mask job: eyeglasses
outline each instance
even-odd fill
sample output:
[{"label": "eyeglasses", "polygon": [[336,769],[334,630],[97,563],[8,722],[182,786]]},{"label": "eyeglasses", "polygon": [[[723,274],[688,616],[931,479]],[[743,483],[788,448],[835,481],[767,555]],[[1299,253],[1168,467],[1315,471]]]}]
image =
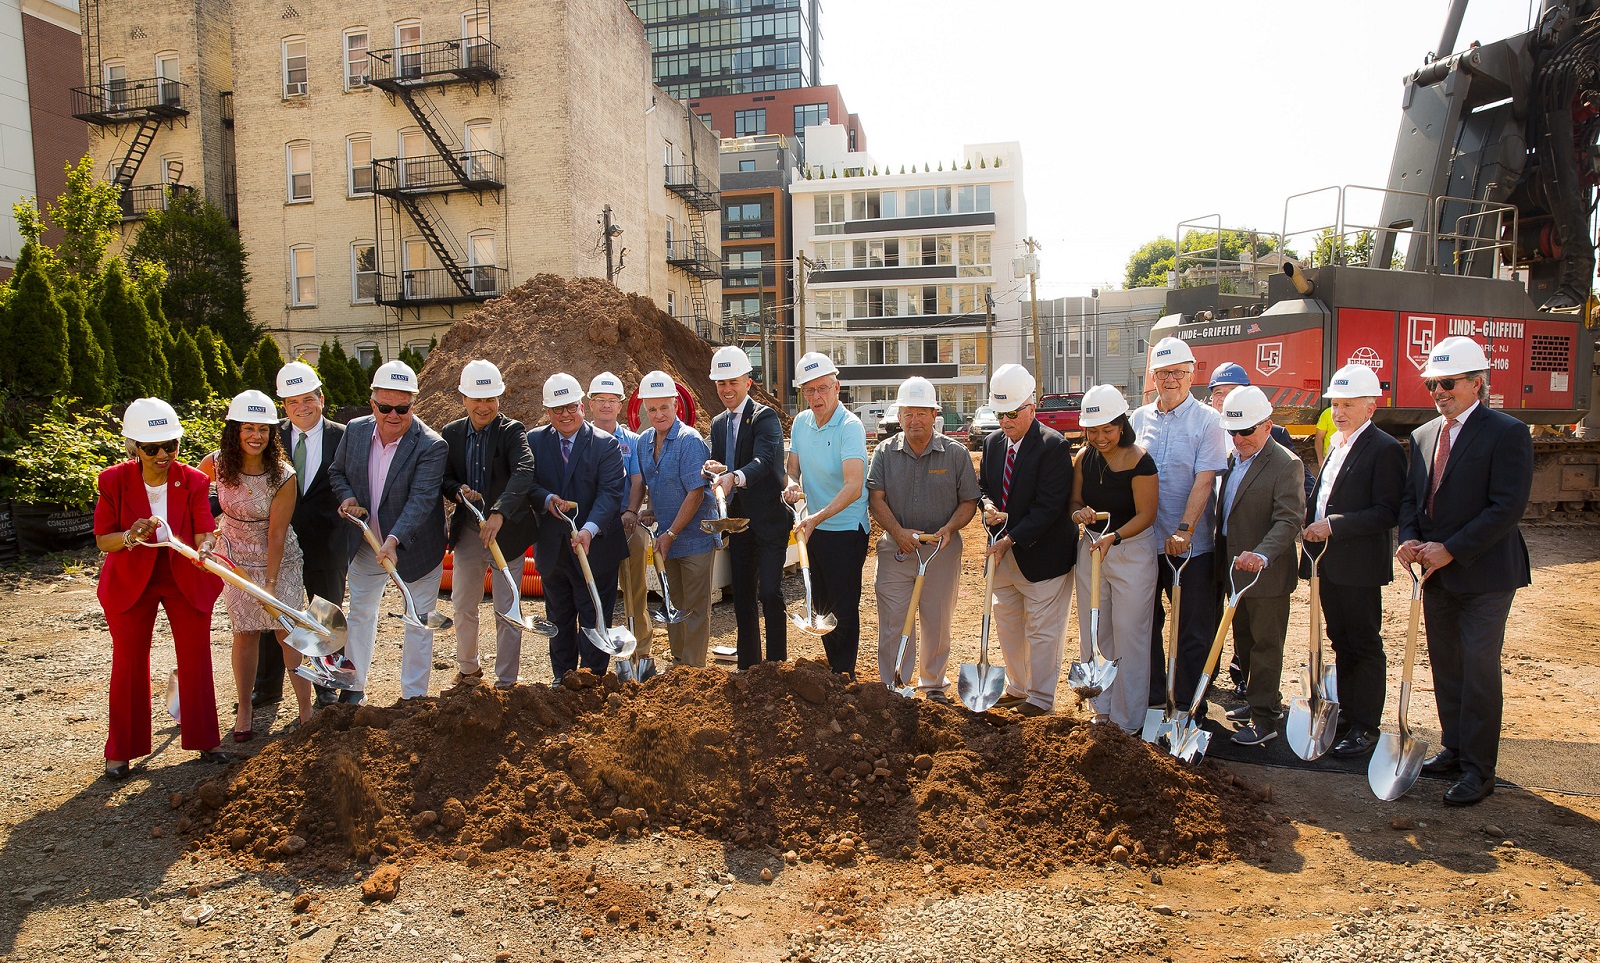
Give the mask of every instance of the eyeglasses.
[{"label": "eyeglasses", "polygon": [[1432,392],[1439,389],[1450,391],[1454,389],[1459,382],[1466,380],[1465,378],[1442,378],[1440,379],[1424,379],[1423,385],[1427,391]]},{"label": "eyeglasses", "polygon": [[573,402],[568,404],[549,408],[548,410],[551,415],[564,415],[574,413],[578,410],[580,402]]},{"label": "eyeglasses", "polygon": [[161,452],[174,453],[179,449],[180,442],[177,438],[169,441],[157,443],[139,443],[136,447],[146,455],[152,457]]},{"label": "eyeglasses", "polygon": [[409,413],[412,407],[412,404],[390,405],[374,402],[373,403],[378,411],[383,414],[397,413],[403,415]]},{"label": "eyeglasses", "polygon": [[1234,437],[1248,437],[1254,434],[1262,425],[1258,424],[1248,428],[1240,429],[1229,429],[1229,434]]},{"label": "eyeglasses", "polygon": [[1023,411],[1034,407],[1032,403],[1022,406],[1015,410],[1006,412],[997,413],[997,419],[1002,420],[1009,420],[1017,418]]},{"label": "eyeglasses", "polygon": [[1158,382],[1175,381],[1179,381],[1189,373],[1187,369],[1181,368],[1176,368],[1172,369],[1165,369],[1152,372],[1152,378]]}]

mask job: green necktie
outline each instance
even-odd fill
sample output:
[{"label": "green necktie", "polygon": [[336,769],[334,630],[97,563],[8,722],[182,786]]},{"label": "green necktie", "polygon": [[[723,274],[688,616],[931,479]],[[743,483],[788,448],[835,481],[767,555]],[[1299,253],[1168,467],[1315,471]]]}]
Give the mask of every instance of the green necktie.
[{"label": "green necktie", "polygon": [[306,434],[301,432],[293,448],[292,459],[299,483],[299,489],[303,493],[307,484],[306,473]]}]

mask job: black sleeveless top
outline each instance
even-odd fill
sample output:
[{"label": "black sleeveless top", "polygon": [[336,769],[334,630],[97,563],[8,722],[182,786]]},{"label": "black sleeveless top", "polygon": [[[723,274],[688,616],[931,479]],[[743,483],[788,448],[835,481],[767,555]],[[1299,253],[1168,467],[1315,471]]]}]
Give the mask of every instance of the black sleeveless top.
[{"label": "black sleeveless top", "polygon": [[[1133,478],[1157,474],[1157,466],[1147,451],[1132,468],[1122,472],[1114,471],[1098,450],[1086,446],[1082,469],[1082,493],[1084,503],[1096,511],[1109,513],[1111,530],[1116,530],[1131,521],[1137,513],[1133,491]],[[1096,531],[1101,530],[1101,522],[1090,527]]]}]

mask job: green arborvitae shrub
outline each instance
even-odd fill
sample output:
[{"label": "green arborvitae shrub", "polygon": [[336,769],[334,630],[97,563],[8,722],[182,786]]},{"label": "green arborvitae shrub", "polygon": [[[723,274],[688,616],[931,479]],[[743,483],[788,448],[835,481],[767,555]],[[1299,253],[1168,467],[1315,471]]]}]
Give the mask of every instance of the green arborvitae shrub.
[{"label": "green arborvitae shrub", "polygon": [[240,365],[241,379],[240,391],[252,389],[263,390],[270,390],[266,383],[259,357],[259,344],[248,351]]},{"label": "green arborvitae shrub", "polygon": [[105,375],[105,352],[86,316],[84,303],[77,293],[69,288],[59,300],[66,314],[68,341],[68,362],[71,394],[84,404],[94,407],[104,406],[108,400],[107,386],[112,382]]},{"label": "green arborvitae shrub", "polygon": [[34,244],[28,243],[24,248],[17,264],[16,273],[10,283],[12,290],[8,305],[9,325],[9,340],[3,347],[6,352],[14,355],[14,384],[19,393],[41,398],[52,398],[63,395],[69,390],[67,317],[45,274]]},{"label": "green arborvitae shrub", "polygon": [[368,368],[361,364],[358,356],[352,355],[347,358],[347,364],[350,370],[350,380],[354,390],[354,399],[348,404],[363,404],[369,395],[369,386],[371,382],[371,375]]},{"label": "green arborvitae shrub", "polygon": [[263,334],[255,348],[265,385],[262,389],[270,395],[274,393],[277,374],[286,362],[276,341],[270,334]]},{"label": "green arborvitae shrub", "polygon": [[336,408],[360,403],[360,396],[349,365],[349,360],[340,342],[336,339],[330,346],[325,343],[320,349],[317,370],[322,381],[327,407]]},{"label": "green arborvitae shrub", "polygon": [[204,361],[195,339],[185,330],[180,329],[175,336],[175,344],[169,365],[172,382],[171,402],[175,405],[186,403],[200,403],[208,401],[211,395],[211,389],[205,371]]},{"label": "green arborvitae shrub", "polygon": [[107,355],[114,357],[118,375],[112,391],[112,403],[119,407],[136,398],[154,394],[153,374],[151,368],[151,324],[144,303],[130,283],[119,258],[111,258],[103,277],[99,313],[111,336]]}]

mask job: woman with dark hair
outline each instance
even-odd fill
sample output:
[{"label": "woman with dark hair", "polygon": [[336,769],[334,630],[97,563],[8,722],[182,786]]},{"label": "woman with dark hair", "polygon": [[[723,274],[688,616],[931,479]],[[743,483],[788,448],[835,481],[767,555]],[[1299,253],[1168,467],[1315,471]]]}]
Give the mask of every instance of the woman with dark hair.
[{"label": "woman with dark hair", "polygon": [[169,552],[139,544],[163,541],[170,535],[206,551],[211,547],[215,523],[207,502],[205,477],[176,458],[183,429],[172,407],[158,398],[141,398],[129,404],[121,429],[131,458],[99,473],[94,525],[97,547],[107,555],[100,572],[97,591],[113,642],[109,694],[109,733],[104,752],[106,777],[117,781],[130,775],[130,760],[151,753],[150,650],[158,606],[166,610],[176,650],[183,748],[198,750],[205,761],[225,764],[232,758],[220,750],[208,627],[222,581],[202,569],[175,561]]},{"label": "woman with dark hair", "polygon": [[[1082,396],[1080,419],[1086,443],[1075,456],[1076,473],[1070,504],[1073,519],[1089,528],[1092,538],[1081,539],[1075,571],[1082,659],[1091,659],[1092,552],[1100,552],[1100,607],[1098,645],[1107,658],[1121,661],[1115,684],[1093,700],[1096,722],[1112,722],[1130,733],[1140,730],[1147,706],[1150,668],[1150,636],[1158,568],[1158,544],[1151,527],[1156,519],[1158,496],[1157,466],[1151,456],[1135,442],[1127,401],[1113,385],[1096,385]],[[1094,516],[1101,511],[1109,514],[1108,522],[1097,522]]]},{"label": "woman with dark hair", "polygon": [[[298,494],[292,466],[282,448],[275,404],[265,393],[251,389],[235,397],[229,407],[219,450],[203,459],[199,468],[214,480],[222,515],[218,526],[232,563],[252,580],[287,605],[298,608],[303,605],[302,552],[290,524]],[[233,629],[232,664],[238,704],[232,739],[238,744],[254,738],[251,697],[259,657],[258,640],[262,631],[275,631],[283,653],[284,665],[291,670],[300,664],[300,654],[285,643],[287,633],[255,598],[230,585],[222,593]],[[296,674],[290,675],[302,723],[312,716],[312,683]]]}]

